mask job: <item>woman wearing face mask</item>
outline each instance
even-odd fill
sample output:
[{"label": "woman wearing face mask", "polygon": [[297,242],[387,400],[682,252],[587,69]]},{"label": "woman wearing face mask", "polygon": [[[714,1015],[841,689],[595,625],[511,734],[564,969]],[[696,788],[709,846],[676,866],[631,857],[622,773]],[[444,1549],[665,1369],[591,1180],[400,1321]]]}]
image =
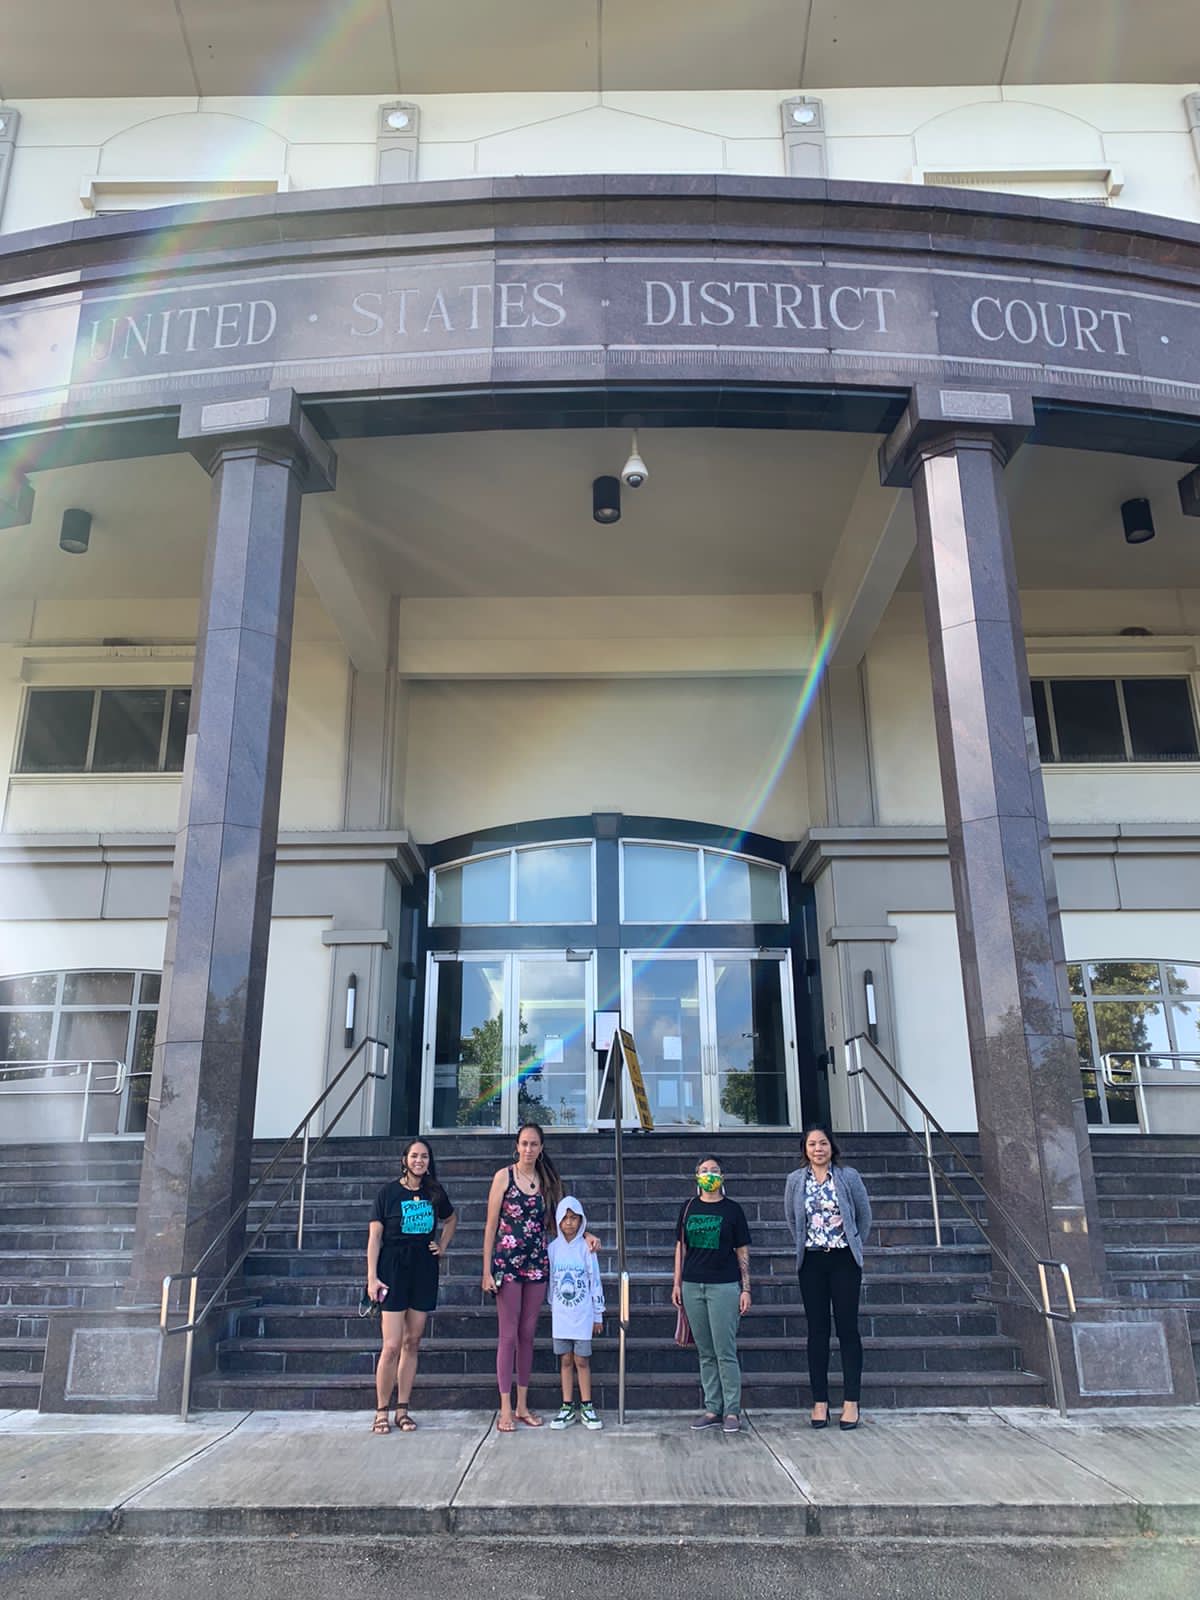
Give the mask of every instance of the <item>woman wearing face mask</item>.
[{"label": "woman wearing face mask", "polygon": [[672,1303],[685,1311],[697,1347],[705,1410],[691,1426],[695,1431],[721,1426],[726,1433],[737,1433],[741,1425],[741,1374],[737,1354],[738,1321],[750,1308],[749,1230],[743,1209],[724,1194],[722,1167],[714,1157],[698,1162],[695,1175],[698,1194],[681,1208],[677,1224]]},{"label": "woman wearing face mask", "polygon": [[839,1427],[846,1432],[858,1426],[863,1354],[858,1322],[864,1244],[871,1226],[871,1208],[866,1189],[856,1169],[840,1165],[838,1148],[827,1128],[813,1124],[804,1131],[805,1165],[792,1172],[786,1180],[784,1206],[787,1225],[795,1246],[800,1286],[808,1327],[807,1356],[813,1401],[811,1426],[824,1429],[829,1423],[828,1373],[830,1349],[831,1319],[836,1325],[843,1369],[843,1404]]}]

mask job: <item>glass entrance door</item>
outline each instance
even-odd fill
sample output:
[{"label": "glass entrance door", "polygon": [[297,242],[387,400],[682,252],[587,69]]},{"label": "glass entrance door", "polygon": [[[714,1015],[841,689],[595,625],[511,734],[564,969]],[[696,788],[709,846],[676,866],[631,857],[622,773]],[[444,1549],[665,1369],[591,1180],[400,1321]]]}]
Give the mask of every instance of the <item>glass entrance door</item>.
[{"label": "glass entrance door", "polygon": [[656,1126],[684,1125],[715,1129],[794,1126],[798,1100],[787,953],[768,954],[740,952],[626,954],[623,1015],[630,1019]]},{"label": "glass entrance door", "polygon": [[512,1132],[525,1119],[551,1126],[588,1127],[593,1116],[588,1062],[594,991],[593,958],[569,959],[563,952],[522,952],[430,961],[425,1051],[423,1126],[433,1129],[475,1129]]}]

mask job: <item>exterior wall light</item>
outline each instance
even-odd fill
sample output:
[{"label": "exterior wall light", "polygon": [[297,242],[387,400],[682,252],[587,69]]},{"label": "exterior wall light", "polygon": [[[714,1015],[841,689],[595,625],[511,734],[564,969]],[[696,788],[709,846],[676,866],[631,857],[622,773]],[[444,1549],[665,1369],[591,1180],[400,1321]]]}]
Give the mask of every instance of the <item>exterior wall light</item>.
[{"label": "exterior wall light", "polygon": [[620,482],[615,476],[607,475],[595,478],[592,485],[593,517],[596,522],[602,524],[614,524],[620,520],[621,513],[620,498]]},{"label": "exterior wall light", "polygon": [[355,1037],[356,1023],[358,979],[356,974],[351,973],[347,980],[344,1020],[344,1048],[349,1049],[353,1047]]},{"label": "exterior wall light", "polygon": [[377,158],[377,181],[382,184],[399,183],[415,181],[418,175],[419,131],[419,106],[404,102],[393,102],[379,107],[376,136]]},{"label": "exterior wall light", "polygon": [[1150,541],[1156,536],[1149,499],[1143,498],[1133,498],[1122,503],[1121,510],[1125,541],[1131,545],[1139,545]]},{"label": "exterior wall light", "polygon": [[64,552],[74,555],[86,553],[89,547],[92,515],[89,511],[71,507],[63,512],[60,532],[59,545]]},{"label": "exterior wall light", "polygon": [[801,178],[823,178],[827,175],[826,140],[822,101],[804,96],[785,99],[780,106],[784,155],[784,170],[787,176]]}]

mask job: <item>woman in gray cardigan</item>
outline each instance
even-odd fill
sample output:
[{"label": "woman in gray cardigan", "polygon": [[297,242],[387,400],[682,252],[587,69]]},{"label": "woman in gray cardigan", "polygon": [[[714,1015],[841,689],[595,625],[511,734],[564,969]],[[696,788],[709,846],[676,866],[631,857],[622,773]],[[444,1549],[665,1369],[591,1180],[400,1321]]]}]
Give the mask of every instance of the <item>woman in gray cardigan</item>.
[{"label": "woman in gray cardigan", "polygon": [[839,1428],[847,1431],[858,1426],[863,1346],[857,1325],[862,1276],[863,1247],[871,1225],[871,1209],[866,1189],[857,1170],[840,1165],[838,1149],[828,1129],[811,1124],[804,1133],[805,1165],[792,1172],[786,1180],[784,1207],[787,1225],[795,1246],[800,1287],[808,1323],[807,1356],[813,1400],[811,1424],[815,1429],[829,1426],[828,1376],[831,1320],[836,1323],[843,1370],[843,1404]]}]

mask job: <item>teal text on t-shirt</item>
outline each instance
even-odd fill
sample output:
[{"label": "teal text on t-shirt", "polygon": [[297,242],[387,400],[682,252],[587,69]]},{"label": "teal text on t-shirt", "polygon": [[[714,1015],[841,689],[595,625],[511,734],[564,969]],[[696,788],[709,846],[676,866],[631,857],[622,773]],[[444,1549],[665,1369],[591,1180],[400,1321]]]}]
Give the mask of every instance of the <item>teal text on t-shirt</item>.
[{"label": "teal text on t-shirt", "polygon": [[434,1208],[430,1201],[423,1199],[402,1201],[402,1234],[407,1235],[432,1234],[435,1222]]}]

